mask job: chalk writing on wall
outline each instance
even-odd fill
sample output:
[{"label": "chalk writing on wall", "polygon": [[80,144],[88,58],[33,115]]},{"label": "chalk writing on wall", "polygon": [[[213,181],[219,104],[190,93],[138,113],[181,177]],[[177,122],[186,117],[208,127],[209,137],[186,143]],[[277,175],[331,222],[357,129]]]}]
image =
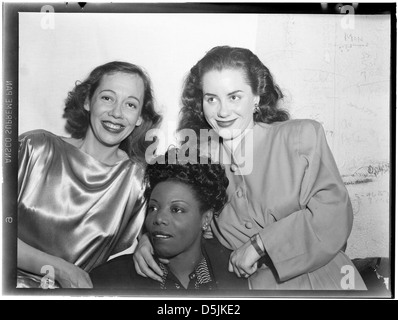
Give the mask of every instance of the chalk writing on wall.
[{"label": "chalk writing on wall", "polygon": [[355,16],[355,28],[342,28],[341,21],[342,15],[335,15],[261,15],[258,24],[257,53],[262,61],[267,65],[285,96],[284,105],[294,118],[307,118],[319,121],[324,127],[327,139],[353,204],[354,216],[354,224],[347,251],[353,257],[376,255],[389,256],[389,242],[390,214],[389,210],[390,142],[390,22],[388,16]]}]

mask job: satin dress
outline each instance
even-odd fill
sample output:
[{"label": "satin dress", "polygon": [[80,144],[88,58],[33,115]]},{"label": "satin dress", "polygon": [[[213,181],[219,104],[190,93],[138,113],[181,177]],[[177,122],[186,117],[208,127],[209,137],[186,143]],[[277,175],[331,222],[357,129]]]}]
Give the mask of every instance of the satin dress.
[{"label": "satin dress", "polygon": [[275,268],[276,273],[264,265],[249,278],[250,288],[266,290],[344,290],[348,289],[367,290],[359,273],[344,251],[353,223],[353,214],[350,200],[327,142],[323,128],[319,123],[311,120],[291,120],[272,124],[256,123],[251,133],[244,136],[234,154],[223,144],[213,144],[213,148],[209,148],[212,157],[224,164],[230,184],[227,191],[229,199],[221,213],[213,219],[212,230],[223,245],[233,250],[250,241],[250,237],[258,233]]},{"label": "satin dress", "polygon": [[[112,165],[104,164],[55,135],[43,130],[37,130],[20,135],[19,146],[18,198],[18,237],[27,244],[46,253],[59,257],[89,272],[97,266],[107,261],[110,256],[136,245],[136,240],[145,219],[145,208],[143,180],[144,168],[127,158]],[[33,275],[18,269],[17,287],[32,287],[39,286],[42,275]]]}]

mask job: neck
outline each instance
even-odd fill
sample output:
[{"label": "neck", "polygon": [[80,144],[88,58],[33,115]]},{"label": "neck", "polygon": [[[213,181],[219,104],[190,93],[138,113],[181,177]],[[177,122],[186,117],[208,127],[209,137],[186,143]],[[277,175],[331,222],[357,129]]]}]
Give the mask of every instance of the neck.
[{"label": "neck", "polygon": [[241,140],[244,135],[243,131],[239,136],[234,137],[233,139],[225,140],[223,142],[224,145],[228,148],[232,155],[235,151],[240,144]]},{"label": "neck", "polygon": [[236,149],[238,148],[241,143],[242,140],[247,133],[248,130],[252,130],[254,127],[254,122],[252,122],[248,127],[240,132],[240,134],[232,139],[226,140],[223,141],[223,144],[230,150],[231,154],[235,154]]},{"label": "neck", "polygon": [[106,146],[100,143],[94,136],[91,130],[88,130],[86,136],[82,141],[81,145],[79,147],[80,150],[88,154],[97,160],[103,163],[108,164],[114,164],[116,161],[119,148],[119,145],[111,146]]},{"label": "neck", "polygon": [[202,251],[201,250],[201,246],[195,246],[197,250],[190,250],[192,251],[182,253],[175,257],[171,258],[168,265],[171,271],[178,279],[185,288],[187,288],[190,280],[189,276],[195,269],[203,257]]}]

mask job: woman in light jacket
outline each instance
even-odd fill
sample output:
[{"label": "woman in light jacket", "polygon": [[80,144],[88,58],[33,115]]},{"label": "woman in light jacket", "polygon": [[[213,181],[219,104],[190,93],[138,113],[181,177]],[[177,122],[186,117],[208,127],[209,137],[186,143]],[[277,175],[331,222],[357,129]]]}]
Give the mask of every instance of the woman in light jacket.
[{"label": "woman in light jacket", "polygon": [[[219,137],[219,143],[209,146],[207,141],[200,141],[201,150],[210,150],[212,157],[221,160],[225,165],[230,184],[228,188],[229,201],[219,216],[213,222],[211,230],[224,246],[234,250],[230,257],[229,270],[240,276],[248,278],[251,289],[334,290],[352,289],[366,290],[365,284],[344,250],[353,225],[353,215],[350,200],[329,147],[321,124],[312,120],[290,120],[287,112],[278,108],[278,101],[283,97],[269,71],[249,49],[222,46],[213,48],[192,68],[186,80],[182,96],[183,105],[179,130],[193,129],[199,137],[202,129],[214,130]],[[135,260],[142,273],[152,277],[161,273],[153,265],[147,239],[143,238],[135,255]]]}]

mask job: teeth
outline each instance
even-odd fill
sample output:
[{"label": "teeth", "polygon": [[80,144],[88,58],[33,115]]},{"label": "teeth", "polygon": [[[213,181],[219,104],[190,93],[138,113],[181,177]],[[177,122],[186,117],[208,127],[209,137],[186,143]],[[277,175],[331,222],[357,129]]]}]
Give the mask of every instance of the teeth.
[{"label": "teeth", "polygon": [[116,124],[115,124],[108,122],[104,122],[104,125],[112,129],[117,130],[121,129],[124,126]]},{"label": "teeth", "polygon": [[156,238],[169,238],[169,236],[163,235],[155,235]]}]

